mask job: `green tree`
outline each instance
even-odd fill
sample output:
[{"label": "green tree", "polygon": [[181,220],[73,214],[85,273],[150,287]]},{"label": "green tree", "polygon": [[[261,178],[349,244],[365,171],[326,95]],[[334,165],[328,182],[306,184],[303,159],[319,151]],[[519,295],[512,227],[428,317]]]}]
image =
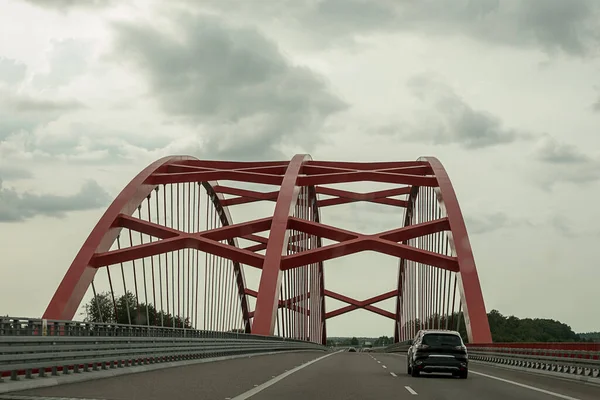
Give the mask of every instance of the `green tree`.
[{"label": "green tree", "polygon": [[600,342],[600,332],[590,332],[586,333],[579,333],[578,336],[583,340],[581,341],[590,342]]},{"label": "green tree", "polygon": [[191,324],[189,318],[182,319],[180,316],[173,316],[163,311],[157,311],[153,304],[138,303],[136,296],[133,293],[129,292],[113,300],[112,295],[106,291],[98,294],[87,303],[84,307],[85,321],[99,323],[113,323],[139,325],[162,326],[168,327],[191,328]]},{"label": "green tree", "polygon": [[85,305],[85,312],[86,316],[85,321],[96,322],[114,322],[114,309],[112,301],[109,293],[99,293],[93,298]]},{"label": "green tree", "polygon": [[352,339],[350,341],[350,345],[354,346],[358,346],[359,344],[359,342],[358,338],[354,337],[352,337]]}]

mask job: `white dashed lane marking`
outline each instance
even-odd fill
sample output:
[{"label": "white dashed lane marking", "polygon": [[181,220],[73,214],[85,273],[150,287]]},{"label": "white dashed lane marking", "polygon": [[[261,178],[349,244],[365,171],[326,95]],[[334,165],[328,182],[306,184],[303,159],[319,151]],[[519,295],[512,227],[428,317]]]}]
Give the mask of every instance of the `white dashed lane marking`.
[{"label": "white dashed lane marking", "polygon": [[405,386],[405,389],[410,393],[413,395],[417,395],[418,393],[409,386]]}]

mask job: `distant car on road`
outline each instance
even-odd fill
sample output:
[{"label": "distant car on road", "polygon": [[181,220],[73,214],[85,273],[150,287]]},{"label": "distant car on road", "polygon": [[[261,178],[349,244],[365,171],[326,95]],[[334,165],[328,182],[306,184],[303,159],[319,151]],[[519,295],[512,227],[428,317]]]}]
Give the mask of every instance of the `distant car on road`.
[{"label": "distant car on road", "polygon": [[357,351],[354,347],[350,347],[349,349],[348,347],[348,352],[357,352]]},{"label": "distant car on road", "polygon": [[407,372],[414,377],[418,377],[421,372],[430,373],[435,372],[450,373],[463,379],[468,378],[468,356],[467,349],[459,333],[455,331],[447,330],[421,330],[417,334],[413,342],[408,351],[407,358]]}]

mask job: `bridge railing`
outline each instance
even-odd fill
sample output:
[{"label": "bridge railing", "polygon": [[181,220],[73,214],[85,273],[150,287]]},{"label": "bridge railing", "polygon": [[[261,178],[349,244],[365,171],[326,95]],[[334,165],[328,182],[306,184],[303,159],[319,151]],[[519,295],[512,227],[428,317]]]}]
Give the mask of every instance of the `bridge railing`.
[{"label": "bridge railing", "polygon": [[[477,361],[514,367],[577,375],[596,378],[600,377],[600,343],[587,343],[576,342],[572,343],[501,343],[479,344],[467,344],[469,359]],[[388,346],[384,351],[394,353],[407,353],[412,341],[405,341]]]},{"label": "bridge railing", "polygon": [[224,338],[240,338],[251,337],[257,340],[272,340],[305,342],[303,341],[280,337],[252,335],[236,331],[227,332],[199,330],[192,328],[180,328],[145,325],[135,325],[73,321],[48,320],[42,319],[15,317],[0,317],[0,336],[86,336],[123,337],[171,337]]},{"label": "bridge railing", "polygon": [[17,381],[21,376],[31,380],[36,374],[41,377],[47,374],[56,375],[168,362],[212,358],[233,357],[253,354],[289,351],[328,351],[327,347],[314,343],[277,337],[262,336],[235,332],[217,332],[192,329],[105,324],[65,321],[49,321],[38,319],[6,317],[0,317],[0,382],[4,376]]}]

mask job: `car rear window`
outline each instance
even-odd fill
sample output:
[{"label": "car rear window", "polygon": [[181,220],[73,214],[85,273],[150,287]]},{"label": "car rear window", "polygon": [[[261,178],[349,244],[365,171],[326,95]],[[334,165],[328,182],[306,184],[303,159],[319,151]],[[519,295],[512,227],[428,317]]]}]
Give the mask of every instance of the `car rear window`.
[{"label": "car rear window", "polygon": [[451,334],[434,333],[424,335],[422,342],[426,345],[431,346],[461,346],[462,342],[459,336]]}]

